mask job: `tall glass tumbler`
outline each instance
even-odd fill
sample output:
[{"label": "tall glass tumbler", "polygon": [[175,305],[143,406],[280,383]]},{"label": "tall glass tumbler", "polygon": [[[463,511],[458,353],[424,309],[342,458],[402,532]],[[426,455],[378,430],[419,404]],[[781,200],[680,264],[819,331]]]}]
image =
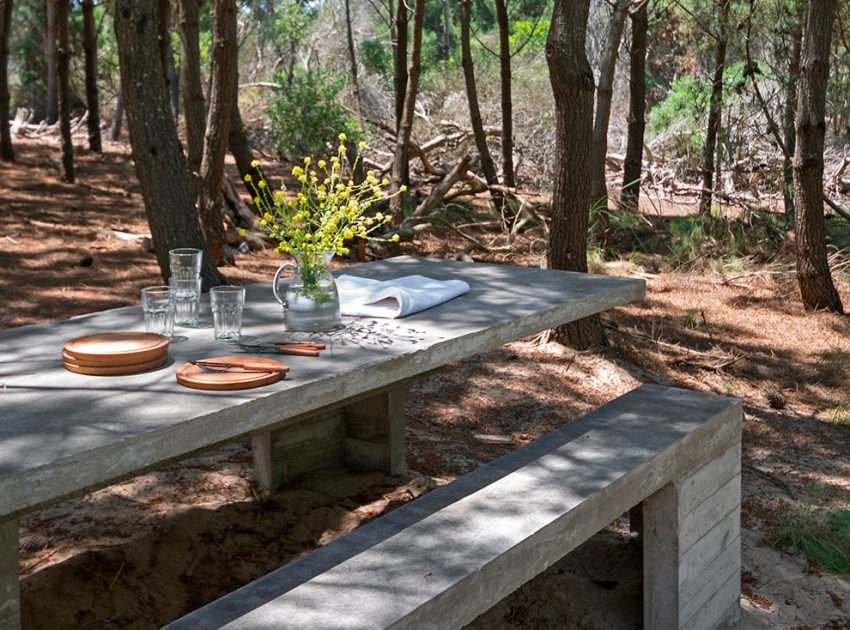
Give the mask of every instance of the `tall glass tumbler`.
[{"label": "tall glass tumbler", "polygon": [[178,248],[169,251],[169,257],[171,276],[178,279],[194,279],[200,276],[202,260],[202,250],[193,248]]},{"label": "tall glass tumbler", "polygon": [[161,334],[169,337],[173,336],[174,316],[174,292],[170,286],[148,286],[141,290],[142,302],[146,331]]},{"label": "tall glass tumbler", "polygon": [[175,309],[174,324],[181,326],[197,326],[199,322],[199,302],[201,294],[201,278],[189,279],[181,279],[172,276],[169,280],[169,284],[174,292],[174,299]]},{"label": "tall glass tumbler", "polygon": [[245,296],[245,288],[240,286],[226,285],[212,288],[210,292],[210,300],[213,317],[215,338],[219,340],[235,340],[241,336],[242,318]]}]

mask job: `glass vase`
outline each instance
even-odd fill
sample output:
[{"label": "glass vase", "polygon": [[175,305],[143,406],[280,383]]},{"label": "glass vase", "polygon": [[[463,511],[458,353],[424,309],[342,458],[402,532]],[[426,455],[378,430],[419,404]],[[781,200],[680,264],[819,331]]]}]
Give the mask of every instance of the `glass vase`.
[{"label": "glass vase", "polygon": [[[340,303],[335,281],[329,271],[329,265],[334,255],[333,251],[292,252],[294,262],[281,265],[274,276],[273,285],[274,296],[284,309],[284,322],[287,330],[296,331],[323,331],[333,329],[341,324]],[[286,279],[282,274],[288,270],[293,274]]]}]

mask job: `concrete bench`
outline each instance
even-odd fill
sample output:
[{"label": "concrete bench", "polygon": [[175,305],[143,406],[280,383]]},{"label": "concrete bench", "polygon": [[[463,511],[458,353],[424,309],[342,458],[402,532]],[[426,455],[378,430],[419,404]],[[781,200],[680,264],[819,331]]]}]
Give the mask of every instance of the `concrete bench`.
[{"label": "concrete bench", "polygon": [[657,630],[722,628],[739,619],[740,570],[740,477],[742,404],[739,400],[646,384],[624,396],[459,479],[420,498],[166,626],[172,630],[303,628],[436,628],[461,628],[627,511],[641,505],[644,564],[644,628]]}]

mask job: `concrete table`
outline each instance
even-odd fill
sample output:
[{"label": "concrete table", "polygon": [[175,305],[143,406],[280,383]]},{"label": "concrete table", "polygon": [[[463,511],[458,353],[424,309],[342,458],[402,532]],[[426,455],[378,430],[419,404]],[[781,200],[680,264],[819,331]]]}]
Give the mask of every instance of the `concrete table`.
[{"label": "concrete table", "polygon": [[[401,257],[347,268],[344,273],[378,279],[418,274],[438,279],[464,279],[472,286],[469,293],[438,307],[400,320],[354,320],[357,333],[342,336],[319,358],[280,356],[292,370],[285,380],[262,388],[230,392],[206,392],[178,386],[173,369],[187,360],[234,353],[232,346],[214,341],[211,328],[177,328],[168,363],[159,369],[131,376],[96,377],[73,374],[63,369],[59,351],[67,340],[89,333],[143,328],[140,306],[126,307],[78,317],[62,322],[0,331],[0,379],[8,389],[0,395],[0,630],[19,627],[19,605],[17,563],[18,517],[38,508],[112,483],[177,459],[251,434],[254,443],[255,471],[259,481],[272,490],[290,477],[317,467],[342,463],[399,473],[404,470],[404,382],[453,362],[552,327],[644,297],[645,284],[640,280],[507,266]],[[269,341],[283,335],[282,314],[268,283],[248,285],[242,334]],[[391,344],[376,343],[369,330],[393,339]]]}]

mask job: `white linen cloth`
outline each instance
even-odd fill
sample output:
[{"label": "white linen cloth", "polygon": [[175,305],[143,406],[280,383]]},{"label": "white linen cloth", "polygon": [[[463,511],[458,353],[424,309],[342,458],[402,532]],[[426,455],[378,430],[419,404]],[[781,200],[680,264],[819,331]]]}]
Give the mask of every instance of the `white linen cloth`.
[{"label": "white linen cloth", "polygon": [[468,292],[470,288],[467,282],[459,280],[438,281],[421,275],[411,275],[383,281],[375,280],[345,275],[336,278],[342,315],[387,318],[400,318],[436,306]]}]

